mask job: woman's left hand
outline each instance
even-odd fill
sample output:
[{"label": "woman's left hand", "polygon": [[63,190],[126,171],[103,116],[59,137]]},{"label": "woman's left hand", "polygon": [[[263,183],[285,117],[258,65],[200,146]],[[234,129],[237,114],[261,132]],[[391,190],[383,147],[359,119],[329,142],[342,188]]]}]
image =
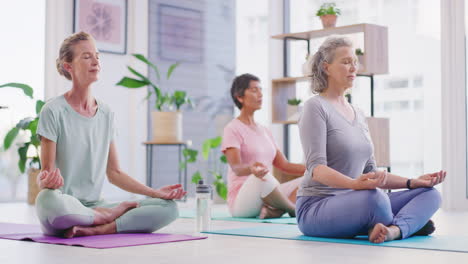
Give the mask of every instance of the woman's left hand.
[{"label": "woman's left hand", "polygon": [[169,200],[176,199],[180,199],[184,196],[185,196],[187,192],[183,189],[181,184],[174,184],[176,185],[171,185],[165,186],[155,190],[155,195],[152,197],[157,198],[159,198]]},{"label": "woman's left hand", "polygon": [[442,171],[422,175],[416,179],[412,179],[411,182],[411,187],[414,188],[427,188],[432,187],[443,182],[445,179],[446,175],[446,171]]}]

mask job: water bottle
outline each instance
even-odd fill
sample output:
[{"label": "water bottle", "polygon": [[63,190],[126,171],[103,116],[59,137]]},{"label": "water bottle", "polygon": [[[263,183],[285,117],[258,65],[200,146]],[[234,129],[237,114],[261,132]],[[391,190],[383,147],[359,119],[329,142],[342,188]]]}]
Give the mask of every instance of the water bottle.
[{"label": "water bottle", "polygon": [[197,226],[196,231],[199,232],[210,231],[211,213],[211,209],[212,189],[210,185],[204,184],[203,180],[199,180],[199,181],[196,187],[196,224]]}]

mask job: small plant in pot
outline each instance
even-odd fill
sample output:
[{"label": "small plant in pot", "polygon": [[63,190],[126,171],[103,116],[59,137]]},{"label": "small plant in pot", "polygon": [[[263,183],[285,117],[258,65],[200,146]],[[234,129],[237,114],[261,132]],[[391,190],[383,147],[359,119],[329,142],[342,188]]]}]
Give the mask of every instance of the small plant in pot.
[{"label": "small plant in pot", "polygon": [[[33,89],[28,85],[20,83],[9,83],[1,85],[0,84],[0,88],[9,88],[7,87],[13,88],[17,88],[23,91],[24,94],[32,99],[33,97]],[[0,104],[0,109],[6,109],[9,107],[7,106],[1,106]]]},{"label": "small plant in pot", "polygon": [[300,111],[301,110],[299,105],[302,101],[301,99],[295,98],[290,98],[292,99],[288,99],[287,112],[288,121],[297,121],[299,117]]},{"label": "small plant in pot", "polygon": [[364,53],[361,48],[357,48],[355,51],[356,57],[357,55],[358,62],[360,66],[361,68],[364,62]]},{"label": "small plant in pot", "polygon": [[[207,162],[207,168],[204,176],[213,175],[213,184],[215,188],[217,194],[222,200],[217,202],[225,201],[227,198],[227,186],[223,178],[223,173],[226,169],[227,160],[225,156],[220,152],[219,148],[222,141],[222,137],[218,136],[218,137],[207,139],[203,142],[201,153],[204,161]],[[181,169],[186,168],[188,163],[196,163],[199,151],[197,150],[188,148],[183,151],[184,161],[181,162],[180,167]],[[207,183],[207,177],[204,177],[201,172],[198,170],[192,175],[191,182],[196,184],[202,179]],[[216,203],[216,197],[215,200]]]},{"label": "small plant in pot", "polygon": [[324,3],[324,5],[323,3],[318,11],[317,10],[316,16],[320,17],[320,18],[322,22],[323,28],[327,28],[334,27],[336,26],[337,16],[341,14],[341,9],[337,8],[335,3]]},{"label": "small plant in pot", "polygon": [[[168,92],[163,93],[160,88],[159,84],[152,82],[149,77],[145,76],[129,66],[127,66],[128,70],[136,77],[123,77],[116,85],[132,89],[144,87],[149,85],[152,89],[144,99],[149,99],[154,93],[155,99],[155,111],[152,112],[152,128],[153,133],[152,138],[153,142],[165,143],[180,142],[182,141],[182,114],[180,111],[181,107],[186,103],[191,105],[191,102],[185,91],[175,90],[172,94]],[[144,63],[155,72],[156,78],[158,83],[161,81],[160,73],[158,68],[155,64],[151,62],[142,54],[131,54],[137,59]],[[166,74],[166,79],[169,80],[172,75],[174,70],[181,64],[175,63],[170,65]]]},{"label": "small plant in pot", "polygon": [[[3,141],[3,148],[6,152],[12,146],[20,131],[29,132],[30,136],[28,141],[21,143],[18,149],[19,160],[18,165],[20,172],[23,173],[27,170],[28,178],[28,204],[35,204],[35,199],[39,191],[36,181],[37,176],[39,173],[41,168],[41,164],[39,155],[40,151],[40,139],[36,133],[39,120],[38,116],[45,103],[41,100],[36,100],[36,116],[32,117],[28,117],[21,120],[12,128],[9,131],[6,135]],[[26,84],[14,83],[8,83],[10,84],[1,85],[0,87],[8,87],[6,86],[22,89],[26,95],[32,98],[32,88]],[[34,150],[29,151],[31,147]]]}]

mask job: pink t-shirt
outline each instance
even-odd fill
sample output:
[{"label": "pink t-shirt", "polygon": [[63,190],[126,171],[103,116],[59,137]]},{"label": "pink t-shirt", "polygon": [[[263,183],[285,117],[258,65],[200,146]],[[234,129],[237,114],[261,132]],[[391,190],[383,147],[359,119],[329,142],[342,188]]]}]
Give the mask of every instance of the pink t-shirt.
[{"label": "pink t-shirt", "polygon": [[[240,150],[241,161],[243,164],[250,165],[256,162],[259,162],[267,166],[271,173],[274,159],[278,148],[274,140],[270,131],[265,127],[261,125],[253,126],[249,126],[241,122],[239,119],[236,118],[229,122],[224,129],[221,151],[225,152],[229,148],[236,148]],[[241,187],[246,180],[248,176],[237,176],[229,166],[228,171],[228,204],[231,210],[233,208],[234,202]]]}]

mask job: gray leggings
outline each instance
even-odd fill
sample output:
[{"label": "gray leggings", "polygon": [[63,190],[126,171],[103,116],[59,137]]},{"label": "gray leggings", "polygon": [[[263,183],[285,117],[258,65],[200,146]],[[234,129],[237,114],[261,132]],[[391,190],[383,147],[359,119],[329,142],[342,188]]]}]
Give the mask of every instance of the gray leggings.
[{"label": "gray leggings", "polygon": [[[87,207],[81,203],[78,199],[70,195],[64,194],[59,190],[44,189],[39,194],[36,200],[36,211],[44,234],[54,236],[62,236],[67,229],[76,226],[91,226],[94,221],[94,207],[113,207],[119,203],[111,204],[100,202],[92,206]],[[117,233],[133,233],[137,232],[146,233],[151,233],[173,222],[178,216],[177,204],[173,201],[154,198],[139,201],[139,207],[130,210],[115,220]]]}]

